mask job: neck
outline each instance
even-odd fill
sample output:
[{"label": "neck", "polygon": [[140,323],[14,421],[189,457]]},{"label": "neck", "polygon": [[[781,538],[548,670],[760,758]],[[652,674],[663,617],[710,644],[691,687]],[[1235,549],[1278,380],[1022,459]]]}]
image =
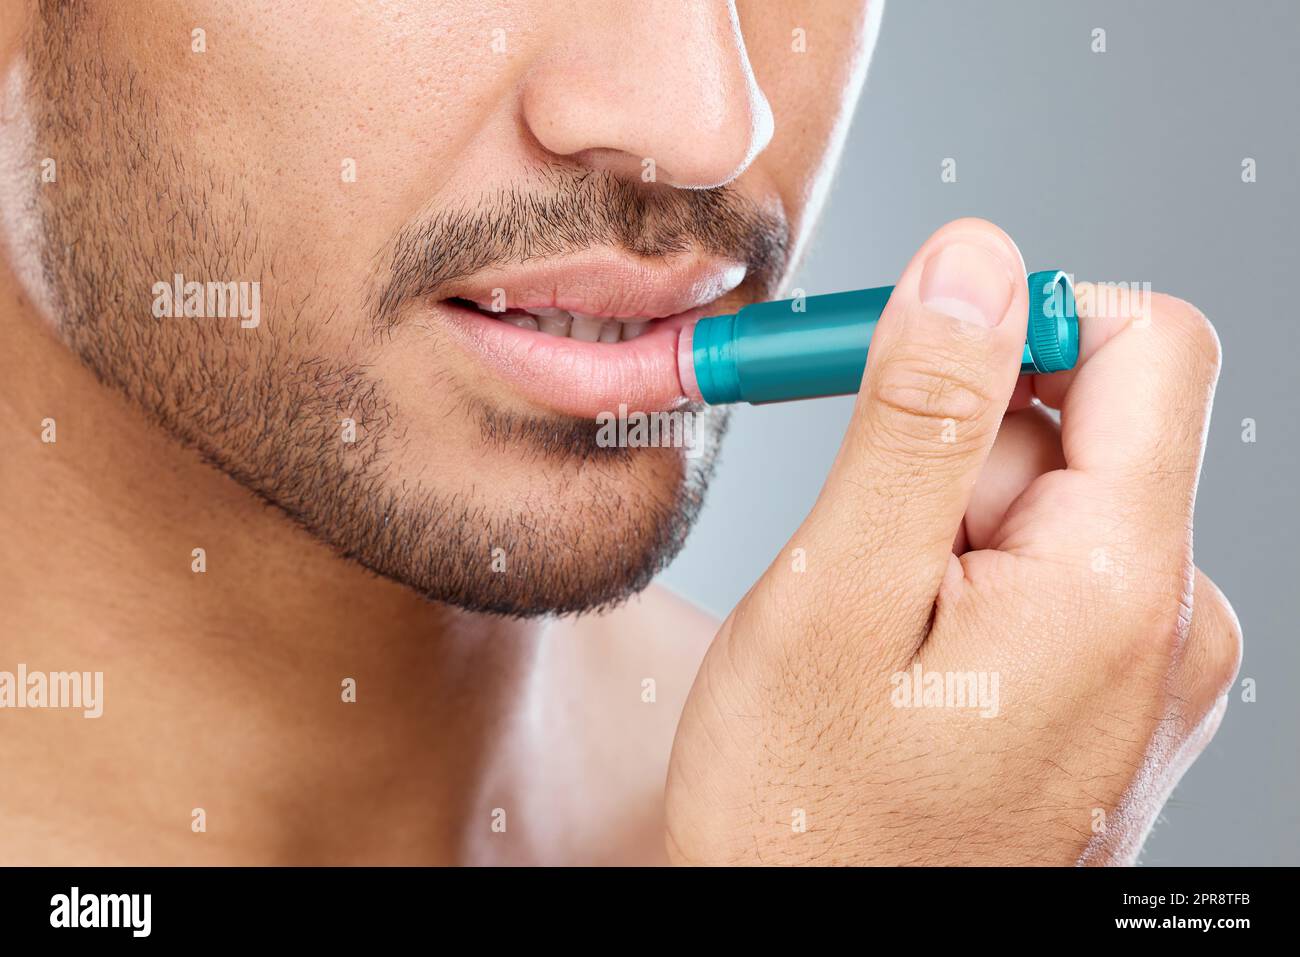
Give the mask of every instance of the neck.
[{"label": "neck", "polygon": [[[488,832],[498,754],[506,747],[536,649],[537,629],[437,606],[336,556],[284,516],[146,422],[141,412],[98,382],[46,327],[0,268],[0,557],[0,672],[103,672],[102,716],[83,719],[81,711],[0,708],[0,765],[9,770],[0,816],[18,815],[16,860],[172,860],[194,863],[255,862],[455,861],[467,855],[465,815],[480,815]],[[29,817],[43,806],[84,825],[83,832],[53,834]]]}]

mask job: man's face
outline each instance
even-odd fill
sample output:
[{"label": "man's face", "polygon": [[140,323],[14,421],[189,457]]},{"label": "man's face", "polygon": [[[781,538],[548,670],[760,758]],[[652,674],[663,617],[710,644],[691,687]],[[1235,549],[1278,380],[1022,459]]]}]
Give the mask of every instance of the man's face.
[{"label": "man's face", "polygon": [[[702,495],[723,419],[706,415],[694,448],[606,448],[598,440],[598,412],[683,410],[673,376],[676,330],[693,316],[724,312],[776,294],[803,244],[860,83],[870,40],[864,0],[619,0],[150,0],[33,0],[26,53],[5,81],[8,137],[22,133],[31,170],[54,158],[58,178],[5,201],[9,261],[65,340],[103,381],[123,391],[160,425],[344,554],[435,599],[472,609],[523,615],[601,607],[639,589],[679,548]],[[186,283],[223,284],[227,317],[211,315],[218,300]]]}]

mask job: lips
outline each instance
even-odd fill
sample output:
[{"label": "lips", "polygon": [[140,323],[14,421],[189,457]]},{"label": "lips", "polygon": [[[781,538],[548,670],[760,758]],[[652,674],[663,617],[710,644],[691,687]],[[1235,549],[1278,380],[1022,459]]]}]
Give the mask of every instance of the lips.
[{"label": "lips", "polygon": [[737,264],[683,255],[668,265],[639,262],[611,253],[593,252],[586,255],[479,274],[449,285],[433,308],[458,345],[495,378],[530,402],[567,415],[592,418],[603,412],[668,410],[687,402],[679,379],[677,353],[680,330],[705,314],[729,311],[718,302],[742,283],[746,270]]}]

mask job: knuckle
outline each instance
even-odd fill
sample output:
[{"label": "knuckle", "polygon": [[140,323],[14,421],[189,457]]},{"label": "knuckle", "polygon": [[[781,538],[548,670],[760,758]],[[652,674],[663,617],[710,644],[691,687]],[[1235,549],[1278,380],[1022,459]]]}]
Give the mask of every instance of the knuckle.
[{"label": "knuckle", "polygon": [[1243,635],[1239,625],[1234,625],[1218,636],[1219,640],[1215,642],[1216,654],[1213,658],[1213,666],[1210,671],[1209,682],[1215,698],[1227,693],[1236,679],[1240,668],[1243,650]]},{"label": "knuckle", "polygon": [[1185,598],[1177,596],[1171,589],[1169,594],[1157,597],[1147,596],[1139,601],[1138,627],[1131,632],[1126,652],[1146,660],[1162,673],[1178,659],[1186,646],[1192,624],[1192,606]]},{"label": "knuckle", "polygon": [[902,356],[891,361],[876,382],[868,398],[875,418],[885,435],[909,452],[944,457],[963,445],[983,438],[986,430],[985,413],[992,401],[974,370],[955,360],[937,360],[933,357]]},{"label": "knuckle", "polygon": [[1206,626],[1204,630],[1203,647],[1199,649],[1198,664],[1194,677],[1212,701],[1227,691],[1235,679],[1241,663],[1244,637],[1238,617],[1225,596],[1206,578],[1202,577],[1200,582],[1207,586],[1202,595],[1200,587],[1195,600],[1194,615],[1206,615]]},{"label": "knuckle", "polygon": [[1189,302],[1167,294],[1152,294],[1153,313],[1157,322],[1180,346],[1196,367],[1209,370],[1212,375],[1217,375],[1221,365],[1222,351],[1219,338],[1212,324],[1202,311]]}]

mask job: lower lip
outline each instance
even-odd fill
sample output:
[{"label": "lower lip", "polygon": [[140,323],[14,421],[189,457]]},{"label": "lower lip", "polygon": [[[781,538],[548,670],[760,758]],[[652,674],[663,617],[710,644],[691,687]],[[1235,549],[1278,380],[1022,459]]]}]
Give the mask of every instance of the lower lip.
[{"label": "lower lip", "polygon": [[654,321],[643,334],[634,339],[617,343],[592,343],[523,329],[465,308],[441,302],[435,307],[456,341],[495,374],[530,401],[570,416],[593,418],[603,412],[620,414],[620,405],[628,411],[665,411],[686,403],[678,373],[678,342],[681,329],[708,312],[704,308]]}]

